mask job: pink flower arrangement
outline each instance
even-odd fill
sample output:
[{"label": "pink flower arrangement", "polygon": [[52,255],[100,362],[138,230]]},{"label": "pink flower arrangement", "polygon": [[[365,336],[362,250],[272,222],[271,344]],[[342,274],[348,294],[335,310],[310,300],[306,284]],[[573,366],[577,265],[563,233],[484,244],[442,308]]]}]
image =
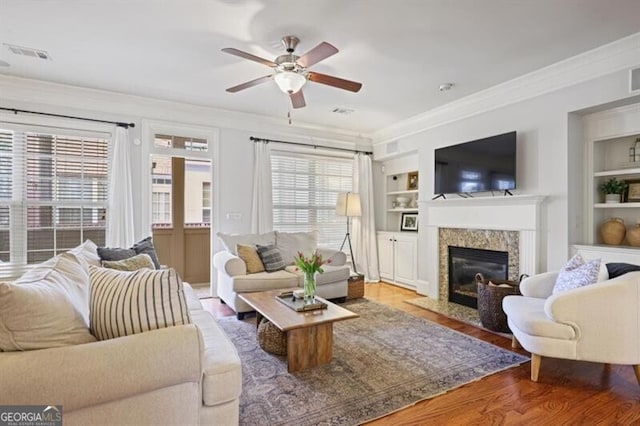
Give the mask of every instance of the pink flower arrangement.
[{"label": "pink flower arrangement", "polygon": [[332,261],[329,259],[325,261],[317,252],[314,252],[312,256],[307,258],[302,252],[298,252],[295,261],[297,267],[301,269],[304,273],[308,275],[312,275],[316,272],[323,273],[322,265],[328,264]]}]

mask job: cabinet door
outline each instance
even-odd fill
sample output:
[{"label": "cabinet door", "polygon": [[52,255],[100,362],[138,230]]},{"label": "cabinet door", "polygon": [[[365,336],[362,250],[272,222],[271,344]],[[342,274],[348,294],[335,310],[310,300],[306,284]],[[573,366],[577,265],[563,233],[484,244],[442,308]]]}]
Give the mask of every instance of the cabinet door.
[{"label": "cabinet door", "polygon": [[407,284],[415,284],[417,277],[417,240],[416,236],[397,235],[394,237],[395,243],[395,261],[394,265],[395,281]]},{"label": "cabinet door", "polygon": [[393,234],[378,234],[377,237],[379,272],[382,279],[393,280],[394,278],[394,272],[393,268],[394,264],[394,249]]}]

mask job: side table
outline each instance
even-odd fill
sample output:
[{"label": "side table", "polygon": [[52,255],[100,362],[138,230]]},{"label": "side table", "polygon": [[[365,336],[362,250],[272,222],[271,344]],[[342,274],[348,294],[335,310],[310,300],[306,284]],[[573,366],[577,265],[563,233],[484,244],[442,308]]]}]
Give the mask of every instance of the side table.
[{"label": "side table", "polygon": [[348,282],[348,292],[347,299],[354,299],[364,297],[364,276],[360,274],[354,274],[349,277]]}]

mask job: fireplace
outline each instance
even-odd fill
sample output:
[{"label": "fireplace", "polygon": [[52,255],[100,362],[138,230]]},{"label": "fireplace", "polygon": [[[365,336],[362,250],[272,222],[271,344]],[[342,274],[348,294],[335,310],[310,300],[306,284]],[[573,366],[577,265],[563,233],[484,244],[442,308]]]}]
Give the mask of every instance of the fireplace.
[{"label": "fireplace", "polygon": [[489,250],[454,246],[448,246],[449,290],[449,301],[471,307],[477,308],[477,286],[475,278],[476,273],[482,273],[486,279],[498,279],[503,280],[508,279],[509,262],[509,257],[508,252],[504,251]]}]

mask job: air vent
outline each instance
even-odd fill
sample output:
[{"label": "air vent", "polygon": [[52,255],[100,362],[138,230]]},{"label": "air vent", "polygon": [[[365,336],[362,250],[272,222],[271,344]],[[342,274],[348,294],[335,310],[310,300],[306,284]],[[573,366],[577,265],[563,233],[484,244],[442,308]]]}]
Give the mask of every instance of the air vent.
[{"label": "air vent", "polygon": [[632,69],[630,72],[630,89],[631,93],[640,92],[640,68],[635,68],[637,69]]},{"label": "air vent", "polygon": [[51,56],[45,51],[32,48],[18,46],[16,45],[5,44],[10,51],[15,54],[18,55],[30,57],[37,58],[45,60],[52,60]]},{"label": "air vent", "polygon": [[340,107],[336,107],[331,111],[334,113],[346,115],[352,114],[356,110],[347,108]]}]

